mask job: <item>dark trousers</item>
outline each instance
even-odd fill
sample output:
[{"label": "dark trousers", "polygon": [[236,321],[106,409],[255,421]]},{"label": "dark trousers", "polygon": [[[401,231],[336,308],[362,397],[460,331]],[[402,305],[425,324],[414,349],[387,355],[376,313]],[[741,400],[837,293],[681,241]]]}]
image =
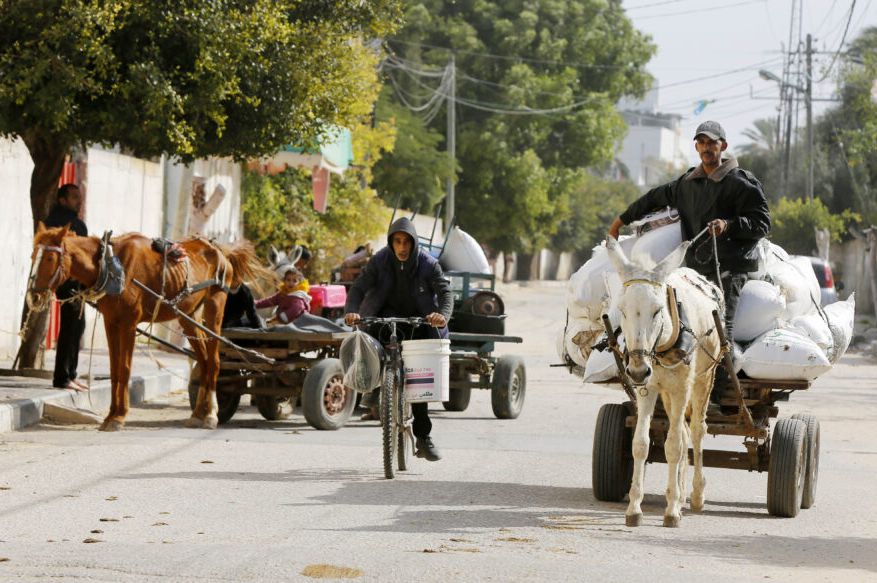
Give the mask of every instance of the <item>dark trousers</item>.
[{"label": "dark trousers", "polygon": [[[721,279],[721,286],[724,292],[725,304],[725,333],[728,341],[733,343],[734,335],[734,321],[742,290],[748,279],[748,273],[732,273],[725,273]],[[729,381],[729,373],[722,364],[717,368],[711,398],[714,402],[718,403],[722,392]],[[705,275],[711,282],[716,283],[714,272],[712,276]]]},{"label": "dark trousers", "polygon": [[[81,302],[74,301],[63,303],[60,309],[60,325],[56,351],[56,356],[53,380],[53,387],[65,387],[68,382],[77,378],[77,371],[81,339],[85,329],[85,320]],[[78,284],[68,285],[68,281],[57,290],[57,299],[62,300],[72,297],[78,291]]]},{"label": "dark trousers", "polygon": [[[411,403],[413,422],[412,430],[416,438],[424,438],[430,435],[432,427],[432,423],[429,417],[428,403]],[[437,339],[441,337],[439,329],[425,325],[412,330],[410,326],[402,325],[397,325],[397,337],[399,341],[410,339]],[[389,331],[383,326],[373,326],[367,332],[385,345],[389,340]],[[373,401],[377,402],[376,394]],[[374,391],[371,395],[378,392]]]}]

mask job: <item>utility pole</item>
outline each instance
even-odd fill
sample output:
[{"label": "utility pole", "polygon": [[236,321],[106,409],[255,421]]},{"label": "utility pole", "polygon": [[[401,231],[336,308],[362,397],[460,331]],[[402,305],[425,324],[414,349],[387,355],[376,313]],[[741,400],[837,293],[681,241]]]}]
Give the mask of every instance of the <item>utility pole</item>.
[{"label": "utility pole", "polygon": [[814,200],[814,159],[813,132],[812,81],[812,35],[807,33],[806,42],[806,74],[805,97],[807,124],[807,149],[808,163],[806,188],[808,201]]},{"label": "utility pole", "polygon": [[449,77],[447,102],[447,145],[449,169],[449,174],[446,187],[446,207],[445,230],[446,234],[449,232],[455,211],[454,205],[455,189],[454,179],[455,175],[456,143],[455,145],[456,106],[455,95],[456,91],[455,70],[455,57],[452,52],[447,66]]}]

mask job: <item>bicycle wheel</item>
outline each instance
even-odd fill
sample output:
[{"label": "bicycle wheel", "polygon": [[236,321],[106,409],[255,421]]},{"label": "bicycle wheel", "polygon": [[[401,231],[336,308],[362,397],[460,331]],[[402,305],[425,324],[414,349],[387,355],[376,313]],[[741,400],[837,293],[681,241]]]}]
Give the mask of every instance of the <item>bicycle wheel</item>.
[{"label": "bicycle wheel", "polygon": [[385,370],[381,390],[380,413],[382,432],[383,462],[385,479],[393,479],[395,475],[395,468],[399,438],[396,421],[397,414],[395,405],[396,401],[397,383],[398,376],[395,367],[387,366]]},{"label": "bicycle wheel", "polygon": [[404,471],[408,470],[413,449],[413,445],[412,430],[409,422],[411,415],[410,410],[410,406],[405,399],[404,394],[404,389],[400,386],[397,395],[397,405],[396,410],[398,413],[396,428],[398,436],[397,455],[398,467],[399,471]]}]

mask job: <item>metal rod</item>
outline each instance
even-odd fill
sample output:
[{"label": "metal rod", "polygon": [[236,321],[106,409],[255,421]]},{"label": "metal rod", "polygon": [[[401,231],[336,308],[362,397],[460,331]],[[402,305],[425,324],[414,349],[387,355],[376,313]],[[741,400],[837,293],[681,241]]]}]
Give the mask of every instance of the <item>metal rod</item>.
[{"label": "metal rod", "polygon": [[148,338],[170,349],[185,355],[194,360],[196,360],[196,354],[192,351],[175,345],[138,328],[135,328],[135,332],[140,335]]},{"label": "metal rod", "polygon": [[140,288],[150,294],[155,298],[168,307],[178,316],[189,322],[212,338],[243,353],[248,354],[255,358],[270,364],[275,364],[275,359],[266,356],[256,351],[244,348],[215,333],[211,330],[181,311],[164,297],[157,293],[141,282],[132,277],[132,282]]}]

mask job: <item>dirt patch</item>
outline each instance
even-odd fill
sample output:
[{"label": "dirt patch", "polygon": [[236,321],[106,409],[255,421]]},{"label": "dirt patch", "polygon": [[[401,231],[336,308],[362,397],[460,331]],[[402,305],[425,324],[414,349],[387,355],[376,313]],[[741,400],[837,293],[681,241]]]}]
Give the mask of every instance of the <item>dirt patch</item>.
[{"label": "dirt patch", "polygon": [[362,570],[355,568],[346,567],[324,564],[307,565],[300,574],[311,578],[330,579],[338,579],[342,578],[349,579],[358,578],[364,575]]},{"label": "dirt patch", "polygon": [[527,543],[532,543],[537,541],[531,538],[511,537],[505,537],[503,538],[499,538],[495,540],[502,542]]}]

